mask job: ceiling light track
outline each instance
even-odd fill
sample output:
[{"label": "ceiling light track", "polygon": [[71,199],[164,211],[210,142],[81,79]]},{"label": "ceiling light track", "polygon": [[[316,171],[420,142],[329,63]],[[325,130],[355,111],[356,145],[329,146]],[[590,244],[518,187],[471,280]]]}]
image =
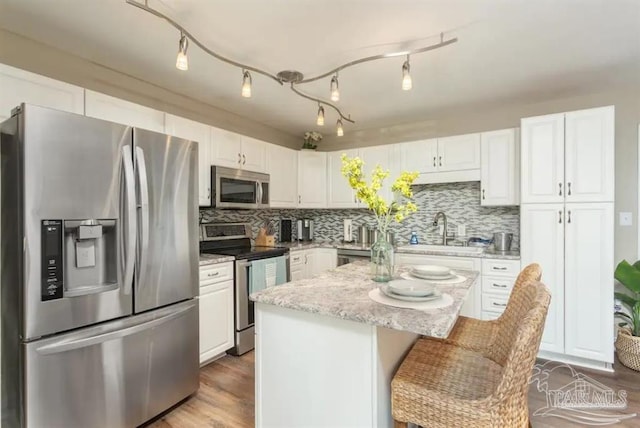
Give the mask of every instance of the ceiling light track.
[{"label": "ceiling light track", "polygon": [[[337,112],[340,118],[353,124],[356,122],[349,117],[351,116],[345,116],[338,107],[331,103],[327,102],[323,100],[309,95],[304,93],[299,90],[294,86],[295,82],[291,82],[290,85],[292,91],[298,95],[304,98],[315,102],[319,104],[323,104],[332,108]],[[324,116],[324,110],[323,113]]]}]

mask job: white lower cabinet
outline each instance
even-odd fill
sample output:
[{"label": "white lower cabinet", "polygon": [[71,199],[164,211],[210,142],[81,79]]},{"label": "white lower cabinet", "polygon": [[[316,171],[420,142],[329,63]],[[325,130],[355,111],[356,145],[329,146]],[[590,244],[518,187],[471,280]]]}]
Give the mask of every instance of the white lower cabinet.
[{"label": "white lower cabinet", "polygon": [[234,300],[233,263],[225,263],[216,265],[204,266],[200,268],[199,324],[200,363],[202,364],[222,354],[234,346],[234,310],[233,306]]},{"label": "white lower cabinet", "polygon": [[490,259],[482,259],[482,273],[481,280],[482,284],[481,309],[482,312],[481,319],[494,319],[500,316],[506,308],[508,300],[514,284],[521,269],[520,260]]},{"label": "white lower cabinet", "polygon": [[311,248],[311,249],[291,251],[290,256],[290,261],[291,281],[302,279],[310,278],[325,271],[336,268],[337,264],[337,250],[333,248]]},{"label": "white lower cabinet", "polygon": [[521,206],[521,253],[523,266],[532,262],[538,262],[542,268],[542,281],[551,291],[551,301],[540,349],[557,355],[577,358],[579,363],[613,363],[614,320],[613,315],[613,280],[614,262],[613,258],[614,214],[614,203],[568,203],[564,204],[526,204]]},{"label": "white lower cabinet", "polygon": [[[435,264],[449,267],[453,269],[458,269],[471,270],[481,272],[482,267],[481,258],[440,256],[424,255],[401,253],[396,253],[396,264],[401,265]],[[461,308],[460,315],[476,318],[481,318],[481,295],[480,278],[478,278],[475,283],[470,289],[467,295],[465,302]]]}]

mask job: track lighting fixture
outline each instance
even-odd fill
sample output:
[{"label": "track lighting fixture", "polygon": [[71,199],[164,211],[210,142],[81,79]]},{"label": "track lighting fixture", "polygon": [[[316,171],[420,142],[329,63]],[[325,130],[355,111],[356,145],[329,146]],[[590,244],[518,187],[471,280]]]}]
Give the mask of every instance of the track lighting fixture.
[{"label": "track lighting fixture", "polygon": [[242,97],[249,98],[251,97],[252,83],[252,79],[250,74],[249,71],[245,70],[243,72],[243,80],[241,92]]},{"label": "track lighting fixture", "polygon": [[319,126],[323,126],[325,122],[325,114],[324,109],[320,104],[318,108],[317,119],[317,125]]},{"label": "track lighting fixture", "polygon": [[406,91],[412,89],[412,79],[410,74],[410,70],[409,55],[407,55],[407,58],[402,67],[402,89]]},{"label": "track lighting fixture", "polygon": [[176,67],[181,70],[188,70],[187,50],[190,41],[211,56],[227,64],[242,69],[243,73],[243,79],[241,95],[247,98],[251,97],[252,81],[250,72],[256,73],[272,79],[281,85],[289,82],[292,91],[299,96],[314,102],[318,103],[317,126],[324,126],[325,116],[324,105],[332,109],[338,114],[336,136],[344,136],[343,120],[352,123],[356,123],[349,115],[345,115],[337,106],[326,100],[306,94],[298,89],[299,85],[326,78],[331,76],[330,87],[330,101],[338,102],[340,97],[339,91],[338,74],[341,70],[366,62],[406,55],[406,59],[402,67],[402,90],[408,90],[412,89],[412,80],[410,74],[410,65],[409,56],[441,48],[457,42],[457,38],[444,39],[444,34],[440,33],[440,41],[431,45],[404,51],[379,54],[353,60],[320,74],[310,77],[305,77],[301,72],[294,70],[284,70],[274,74],[268,71],[242,63],[233,60],[221,55],[209,48],[192,35],[189,31],[168,16],[157,10],[150,7],[147,0],[124,0],[128,4],[166,21],[181,33],[179,45],[179,50],[176,61]]},{"label": "track lighting fixture", "polygon": [[179,43],[179,50],[177,55],[176,64],[176,68],[183,71],[188,71],[188,59],[187,54],[188,44],[188,40],[185,34],[182,31]]},{"label": "track lighting fixture", "polygon": [[337,122],[336,130],[336,134],[339,138],[340,137],[344,135],[343,124],[341,119],[338,119]]},{"label": "track lighting fixture", "polygon": [[339,101],[340,97],[338,79],[338,75],[337,73],[332,77],[330,85],[330,99],[335,102]]}]

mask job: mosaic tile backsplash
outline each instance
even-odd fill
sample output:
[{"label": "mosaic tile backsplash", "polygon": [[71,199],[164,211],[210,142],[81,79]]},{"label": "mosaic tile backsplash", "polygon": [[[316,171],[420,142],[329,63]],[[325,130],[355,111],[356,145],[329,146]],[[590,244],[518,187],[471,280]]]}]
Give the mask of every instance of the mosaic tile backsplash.
[{"label": "mosaic tile backsplash", "polygon": [[[471,237],[491,238],[494,232],[513,232],[512,250],[519,248],[519,206],[501,207],[480,207],[480,182],[464,182],[459,183],[431,184],[414,186],[415,202],[419,210],[410,216],[401,224],[392,223],[391,230],[395,232],[397,245],[407,243],[413,230],[417,232],[420,243],[441,243],[442,238],[437,227],[433,227],[433,217],[439,211],[443,211],[447,215],[449,232],[457,232],[457,225],[464,224],[466,228],[466,236],[459,238],[465,240]],[[277,232],[279,219],[290,219],[309,218],[314,220],[314,238],[318,240],[337,241],[343,239],[343,219],[352,219],[354,229],[363,224],[375,227],[375,218],[368,210],[364,209],[279,209],[257,210],[227,210],[205,209],[200,210],[200,222],[247,222],[251,224],[254,236],[265,221],[273,224]],[[293,227],[293,237],[297,235],[295,221]]]}]

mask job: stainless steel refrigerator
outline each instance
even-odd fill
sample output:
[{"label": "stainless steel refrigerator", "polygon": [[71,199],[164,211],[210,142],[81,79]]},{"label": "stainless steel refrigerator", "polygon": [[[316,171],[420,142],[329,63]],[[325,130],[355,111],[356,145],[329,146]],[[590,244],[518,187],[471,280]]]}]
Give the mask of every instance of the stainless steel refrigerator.
[{"label": "stainless steel refrigerator", "polygon": [[30,105],[21,105],[1,127],[1,222],[2,398],[2,426],[51,427],[131,427],[143,423],[195,392],[198,387],[198,256],[197,143],[123,125]]}]

